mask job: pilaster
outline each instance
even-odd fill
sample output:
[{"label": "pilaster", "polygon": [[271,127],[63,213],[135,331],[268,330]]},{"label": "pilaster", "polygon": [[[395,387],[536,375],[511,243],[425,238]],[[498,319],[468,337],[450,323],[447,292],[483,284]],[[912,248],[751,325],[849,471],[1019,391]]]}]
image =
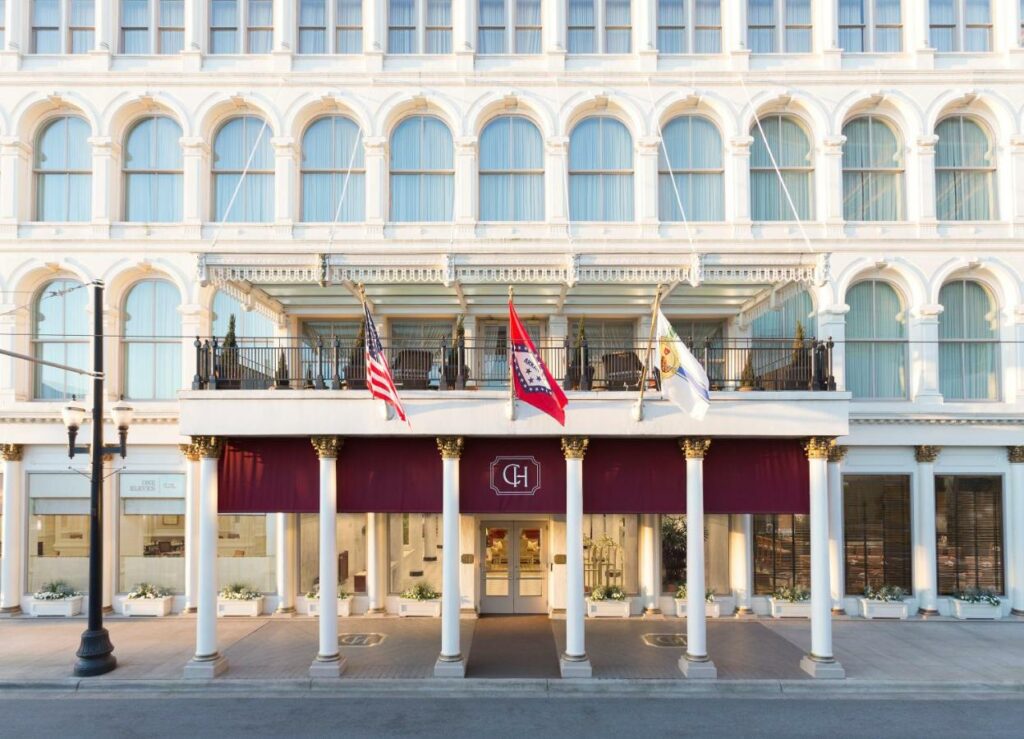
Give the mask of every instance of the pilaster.
[{"label": "pilaster", "polygon": [[913,546],[914,559],[913,564],[913,582],[915,594],[918,598],[919,612],[924,615],[934,615],[938,614],[937,605],[936,523],[934,465],[941,451],[941,447],[928,445],[914,447],[914,454],[917,467],[915,478],[916,493],[913,520],[913,533],[917,534]]},{"label": "pilaster", "polygon": [[23,445],[7,443],[0,445],[3,475],[2,524],[2,546],[0,556],[0,616],[20,613],[20,602],[24,589],[24,574],[23,559],[26,546],[24,540],[26,528],[26,505],[22,471]]}]

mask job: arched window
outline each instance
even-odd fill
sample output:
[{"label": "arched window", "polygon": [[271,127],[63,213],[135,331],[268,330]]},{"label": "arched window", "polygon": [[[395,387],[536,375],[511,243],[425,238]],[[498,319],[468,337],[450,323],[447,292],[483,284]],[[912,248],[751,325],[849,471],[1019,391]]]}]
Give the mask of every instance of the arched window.
[{"label": "arched window", "polygon": [[843,128],[843,134],[846,138],[843,149],[844,218],[849,221],[894,221],[903,218],[902,178],[903,168],[902,151],[895,133],[889,126],[873,116],[866,116],[849,121]]},{"label": "arched window", "polygon": [[126,138],[124,161],[125,195],[125,220],[131,222],[179,222],[182,218],[183,193],[182,188],[182,155],[179,140],[182,134],[180,126],[170,118],[162,116],[153,116],[142,120],[133,127]]},{"label": "arched window", "polygon": [[391,139],[390,164],[391,220],[398,222],[415,222],[448,221],[452,220],[454,183],[453,144],[450,130],[441,120],[433,116],[420,115],[407,118],[396,127]]},{"label": "arched window", "polygon": [[760,127],[755,123],[751,130],[753,139],[750,168],[751,207],[752,219],[756,221],[791,221],[796,219],[772,161],[772,155],[781,175],[781,181],[785,183],[799,219],[806,220],[812,217],[813,159],[809,139],[803,128],[794,119],[780,115],[773,115],[762,118]]},{"label": "arched window", "polygon": [[940,289],[939,300],[944,309],[939,318],[939,379],[940,391],[946,400],[994,400],[999,398],[999,370],[998,315],[994,301],[986,288],[976,281],[956,280],[947,283]]},{"label": "arched window", "polygon": [[886,282],[875,280],[866,280],[851,287],[846,298],[850,309],[846,319],[846,386],[855,398],[888,399],[901,399],[907,396],[907,335],[906,312],[900,296],[894,288]]},{"label": "arched window", "polygon": [[595,116],[584,119],[573,129],[570,140],[569,162],[570,182],[570,219],[576,221],[632,221],[634,217],[633,176],[633,148],[630,133],[621,122],[606,116]]},{"label": "arched window", "polygon": [[215,294],[212,306],[213,312],[212,321],[213,335],[221,341],[228,331],[231,315],[235,317],[236,324],[235,329],[236,337],[239,341],[246,340],[251,341],[259,339],[266,339],[275,337],[275,328],[273,322],[263,314],[250,310],[246,310],[238,300],[224,292],[219,291]]},{"label": "arched window", "polygon": [[91,148],[88,142],[90,130],[85,120],[74,116],[62,116],[49,122],[39,135],[35,155],[36,200],[37,220],[47,222],[69,222],[88,221],[91,217]]},{"label": "arched window", "polygon": [[940,121],[936,129],[938,140],[936,148],[935,169],[937,208],[937,219],[942,220],[992,220],[995,216],[993,187],[994,155],[987,133],[977,122],[963,116],[957,116]]},{"label": "arched window", "polygon": [[163,278],[139,281],[129,292],[124,307],[124,396],[134,400],[173,400],[181,386],[182,374],[179,306],[181,301],[179,292],[173,284]]},{"label": "arched window", "polygon": [[239,222],[269,222],[273,220],[274,200],[274,181],[273,154],[270,140],[272,133],[260,118],[253,116],[243,116],[231,119],[220,128],[214,140],[213,163],[214,193],[214,217],[216,221]]},{"label": "arched window", "polygon": [[[83,284],[73,279],[57,279],[46,284],[36,298],[33,321],[33,353],[37,358],[87,370],[91,368],[89,349],[91,334],[88,292]],[[74,396],[83,397],[87,390],[87,378],[82,375],[43,365],[35,365],[34,397],[43,400],[60,400]]]},{"label": "arched window", "polygon": [[365,166],[361,133],[358,126],[350,119],[338,115],[318,119],[307,128],[302,141],[302,220],[309,222],[358,222],[365,220]]},{"label": "arched window", "polygon": [[682,221],[684,213],[680,211],[680,201],[688,221],[719,221],[724,219],[724,201],[722,142],[717,127],[710,121],[700,116],[681,116],[670,121],[662,130],[663,146],[659,148],[659,217],[661,221]]},{"label": "arched window", "polygon": [[521,116],[504,116],[491,121],[484,129],[480,138],[480,221],[542,221],[544,217],[543,144],[539,129],[528,119]]}]

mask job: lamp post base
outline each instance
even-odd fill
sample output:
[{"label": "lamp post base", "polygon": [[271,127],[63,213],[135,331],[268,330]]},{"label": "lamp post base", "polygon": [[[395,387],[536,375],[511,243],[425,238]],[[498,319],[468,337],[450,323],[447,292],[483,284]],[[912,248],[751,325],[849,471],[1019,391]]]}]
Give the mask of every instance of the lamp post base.
[{"label": "lamp post base", "polygon": [[117,660],[112,653],[114,649],[110,641],[108,632],[104,627],[96,630],[86,630],[82,635],[79,648],[76,654],[78,658],[74,667],[74,675],[78,677],[92,677],[105,674],[115,669],[117,664]]}]

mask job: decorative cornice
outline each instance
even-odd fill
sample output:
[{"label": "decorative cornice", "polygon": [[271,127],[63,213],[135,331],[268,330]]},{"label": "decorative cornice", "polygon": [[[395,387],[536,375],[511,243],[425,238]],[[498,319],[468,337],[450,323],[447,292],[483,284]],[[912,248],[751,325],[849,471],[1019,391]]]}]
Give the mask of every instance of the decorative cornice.
[{"label": "decorative cornice", "polygon": [[4,461],[13,462],[22,461],[24,448],[22,444],[2,444],[0,447],[0,454]]},{"label": "decorative cornice", "polygon": [[915,447],[915,460],[919,463],[934,463],[938,457],[941,451],[941,447],[933,445],[919,445]]},{"label": "decorative cornice", "polygon": [[841,463],[845,458],[848,452],[848,447],[835,444],[829,448],[828,455],[828,461],[831,463]]},{"label": "decorative cornice", "polygon": [[828,460],[832,449],[835,445],[835,439],[831,437],[811,437],[806,440],[804,447],[808,460]]},{"label": "decorative cornice", "polygon": [[[0,424],[63,424],[59,411],[55,411],[50,415],[16,416],[0,417]],[[178,425],[180,419],[176,416],[167,416],[133,417],[132,425]],[[112,418],[104,418],[104,423],[113,423]],[[84,424],[91,423],[90,419],[86,418]]]},{"label": "decorative cornice", "polygon": [[567,460],[574,459],[583,460],[590,440],[586,437],[574,436],[569,437],[562,437],[561,442],[562,451]]},{"label": "decorative cornice", "polygon": [[343,440],[340,436],[315,436],[311,437],[311,442],[314,449],[320,459],[336,459],[343,444]]},{"label": "decorative cornice", "polygon": [[960,426],[964,425],[1013,426],[1024,425],[1024,417],[928,417],[858,417],[852,416],[849,420],[851,425],[941,425]]},{"label": "decorative cornice", "polygon": [[462,455],[464,447],[464,441],[463,437],[455,436],[436,437],[437,447],[443,459],[460,459]]},{"label": "decorative cornice", "polygon": [[200,457],[208,459],[219,459],[222,455],[224,443],[222,437],[210,436],[192,436],[192,444],[196,447]]},{"label": "decorative cornice", "polygon": [[710,438],[696,437],[687,437],[679,440],[679,445],[684,454],[687,459],[703,459],[708,452],[712,441]]},{"label": "decorative cornice", "polygon": [[195,443],[194,442],[187,444],[179,444],[179,448],[181,452],[186,459],[193,462],[199,461],[201,457],[200,451]]},{"label": "decorative cornice", "polygon": [[1011,446],[1007,448],[1009,462],[1013,464],[1024,464],[1024,446]]}]

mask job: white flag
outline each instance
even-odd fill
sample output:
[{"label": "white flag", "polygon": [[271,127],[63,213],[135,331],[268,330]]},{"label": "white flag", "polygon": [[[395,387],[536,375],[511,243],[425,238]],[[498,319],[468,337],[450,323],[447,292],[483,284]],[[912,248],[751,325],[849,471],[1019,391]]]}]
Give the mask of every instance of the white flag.
[{"label": "white flag", "polygon": [[660,371],[662,390],[664,394],[696,420],[702,420],[707,412],[710,400],[708,379],[704,369],[689,350],[660,310],[657,315],[656,342],[654,348],[656,365]]}]

